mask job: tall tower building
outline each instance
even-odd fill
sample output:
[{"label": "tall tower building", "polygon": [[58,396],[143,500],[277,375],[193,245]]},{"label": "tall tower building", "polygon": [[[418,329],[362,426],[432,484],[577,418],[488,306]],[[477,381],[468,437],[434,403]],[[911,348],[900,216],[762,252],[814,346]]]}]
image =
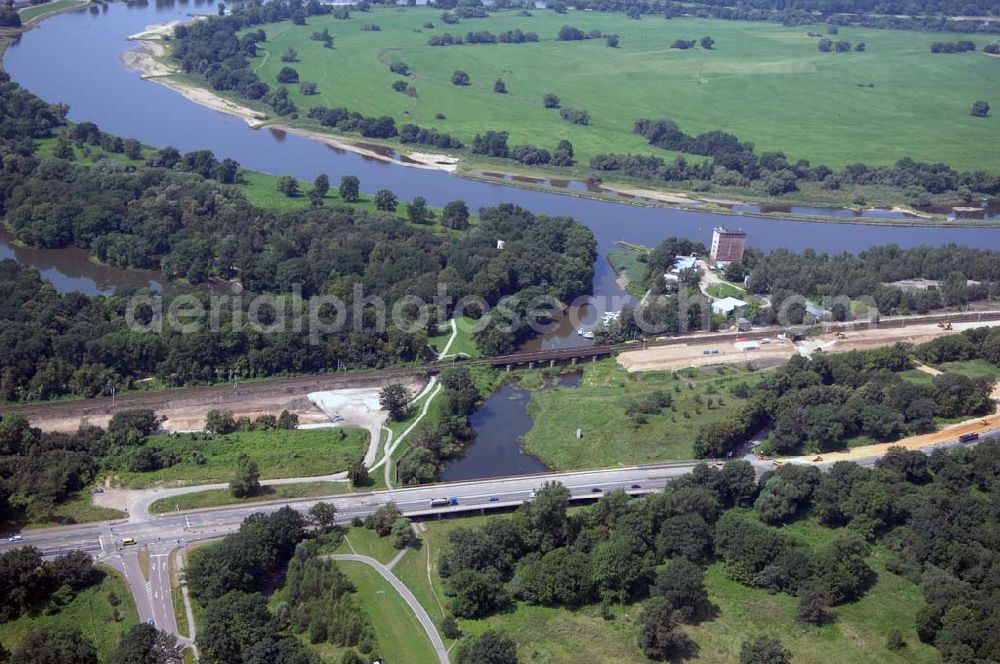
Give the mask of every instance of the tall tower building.
[{"label": "tall tower building", "polygon": [[713,229],[713,233],[709,259],[711,264],[726,264],[741,261],[744,253],[746,241],[746,233],[741,229],[730,230],[720,226]]}]

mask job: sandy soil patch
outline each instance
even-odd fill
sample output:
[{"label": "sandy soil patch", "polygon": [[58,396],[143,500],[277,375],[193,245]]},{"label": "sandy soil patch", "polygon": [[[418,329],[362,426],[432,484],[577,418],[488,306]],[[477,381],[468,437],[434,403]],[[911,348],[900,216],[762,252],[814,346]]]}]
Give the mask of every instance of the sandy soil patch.
[{"label": "sandy soil patch", "polygon": [[[706,343],[691,345],[663,346],[622,353],[618,356],[618,363],[629,372],[654,371],[674,371],[692,367],[703,367],[715,365],[777,360],[781,361],[789,359],[797,352],[792,343],[773,341],[757,349],[744,351],[739,350],[728,340],[715,345]],[[705,354],[710,350],[718,350],[719,354]]]},{"label": "sandy soil patch", "polygon": [[952,330],[946,330],[934,324],[924,324],[908,326],[903,328],[877,328],[845,332],[846,339],[838,339],[834,334],[827,334],[801,342],[799,346],[803,353],[807,355],[819,349],[828,352],[838,352],[876,348],[900,342],[918,344],[944,336],[953,335],[963,330],[979,327],[1000,325],[999,321],[954,323]]},{"label": "sandy soil patch", "polygon": [[[1000,413],[983,417],[979,417],[948,426],[937,432],[910,437],[894,442],[858,447],[842,452],[831,452],[818,455],[821,459],[818,463],[831,463],[844,460],[852,461],[885,455],[890,447],[903,447],[909,449],[922,449],[953,441],[963,434],[984,432],[1000,427]],[[813,463],[817,455],[808,455],[799,457],[793,457],[782,460],[791,463]]]},{"label": "sandy soil patch", "polygon": [[701,204],[701,200],[691,198],[683,194],[670,193],[649,189],[601,183],[601,188],[609,191],[638,197],[651,199],[662,202],[674,204]]}]

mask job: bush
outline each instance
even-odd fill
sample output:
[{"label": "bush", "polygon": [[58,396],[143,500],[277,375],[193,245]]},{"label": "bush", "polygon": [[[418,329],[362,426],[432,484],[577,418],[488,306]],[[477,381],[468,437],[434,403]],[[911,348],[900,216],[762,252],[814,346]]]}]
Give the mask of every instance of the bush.
[{"label": "bush", "polygon": [[299,74],[294,68],[288,67],[283,67],[279,72],[277,76],[277,80],[279,83],[286,84],[295,83],[299,82]]},{"label": "bush", "polygon": [[451,81],[453,85],[462,86],[466,86],[470,85],[470,79],[469,75],[465,72],[461,70],[455,70],[452,76]]}]

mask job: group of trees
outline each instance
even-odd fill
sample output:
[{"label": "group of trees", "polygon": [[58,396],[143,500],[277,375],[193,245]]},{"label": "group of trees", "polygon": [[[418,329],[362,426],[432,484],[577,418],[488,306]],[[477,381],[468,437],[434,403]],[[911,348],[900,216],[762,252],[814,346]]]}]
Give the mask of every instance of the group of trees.
[{"label": "group of trees", "polygon": [[960,40],[955,42],[933,42],[930,47],[931,53],[955,53],[972,52],[976,50],[975,43],[969,40]]},{"label": "group of trees", "polygon": [[112,664],[181,664],[183,657],[174,636],[146,624],[137,624],[123,635],[116,648],[107,659],[100,659],[93,642],[77,628],[63,625],[52,625],[28,632],[13,653],[9,653],[0,645],[0,661],[12,664],[35,664],[42,662],[53,664],[97,664],[102,661]]},{"label": "group of trees", "polygon": [[[503,131],[495,131],[491,130],[481,134],[477,134],[473,142],[472,153],[499,158],[510,158],[527,165],[546,164],[557,166],[570,166],[574,164],[574,150],[571,142],[564,139],[560,140],[556,148],[552,151],[530,144],[525,144],[512,147],[508,145],[509,132]],[[568,109],[561,109],[569,112],[562,117],[575,124],[588,124],[590,119],[587,111],[575,111]]]},{"label": "group of trees", "polygon": [[686,181],[699,187],[716,185],[747,187],[756,183],[773,196],[796,191],[800,182],[814,182],[823,189],[836,190],[853,185],[879,185],[900,190],[910,203],[918,207],[929,204],[931,194],[949,194],[971,202],[976,194],[995,194],[1000,192],[1000,175],[984,171],[960,173],[943,163],[930,164],[903,158],[890,167],[870,167],[862,163],[851,164],[838,173],[824,165],[813,166],[804,158],[792,164],[783,152],[757,153],[752,143],[742,141],[732,134],[716,130],[693,136],[685,133],[673,121],[641,119],[634,123],[634,132],[643,136],[652,145],[663,149],[710,157],[706,161],[692,162],[680,155],[670,165],[655,155],[598,154],[591,158],[590,167],[598,171],[621,171],[630,177],[666,181]]},{"label": "group of trees", "polygon": [[462,35],[455,36],[450,33],[444,33],[440,35],[435,35],[429,38],[428,42],[429,46],[443,46],[469,44],[521,43],[538,42],[539,38],[536,32],[526,32],[518,28],[503,32],[498,35],[488,31],[468,31],[463,39]]},{"label": "group of trees", "polygon": [[120,411],[113,416],[106,430],[94,425],[82,425],[76,433],[43,433],[29,424],[22,414],[7,414],[0,421],[0,523],[13,518],[27,518],[38,522],[53,519],[56,506],[92,482],[100,470],[144,472],[171,465],[179,460],[175,454],[161,445],[148,443],[147,439],[160,423],[152,411],[145,410]]},{"label": "group of trees", "polygon": [[465,444],[475,435],[467,420],[480,401],[481,395],[468,369],[463,366],[442,371],[440,381],[443,391],[440,397],[439,413],[434,422],[422,424],[416,433],[416,443],[398,462],[398,478],[405,484],[415,484],[435,481],[444,461],[461,454]]},{"label": "group of trees", "polygon": [[[825,38],[819,41],[817,45],[818,50],[822,52],[835,52],[839,53],[848,52],[852,50],[851,42],[844,40],[839,40],[835,41]],[[858,42],[854,47],[853,51],[862,52],[866,50],[866,46],[865,42]]]},{"label": "group of trees", "polygon": [[0,557],[0,623],[14,620],[24,614],[44,611],[50,613],[56,613],[80,591],[100,582],[105,575],[95,568],[90,556],[80,550],[58,556],[50,561],[43,561],[40,552],[33,547],[23,546],[5,551]]},{"label": "group of trees", "polygon": [[[446,283],[456,301],[465,295],[479,295],[492,305],[506,295],[545,293],[566,301],[591,289],[593,235],[567,218],[536,217],[518,208],[499,208],[485,216],[493,222],[448,238],[418,229],[391,214],[324,205],[285,214],[252,207],[240,193],[204,176],[235,172],[206,151],[184,155],[168,147],[150,156],[151,167],[100,161],[90,168],[62,160],[14,156],[3,159],[1,201],[20,240],[46,248],[73,245],[92,249],[99,258],[119,267],[161,268],[168,278],[195,283],[237,278],[250,292],[289,291],[298,283],[305,298],[323,292],[339,296],[349,307],[354,297],[353,283],[361,285],[365,294],[380,294],[390,302],[402,295],[421,295],[430,302],[438,283]],[[156,374],[173,384],[216,379],[234,369],[239,377],[290,371],[313,371],[357,362],[376,365],[421,358],[427,352],[425,333],[354,328],[352,321],[305,349],[307,332],[259,335],[222,326],[190,335],[152,330],[144,334],[129,334],[123,314],[132,291],[124,289],[107,299],[58,294],[43,285],[37,274],[10,261],[0,264],[3,281],[9,286],[0,297],[0,366],[0,400],[41,399],[72,393],[93,397],[114,384],[121,388],[136,378]],[[56,109],[24,99],[13,91],[6,106],[12,127],[44,135],[62,120]],[[223,308],[222,317],[245,316],[246,299],[236,298]],[[464,227],[463,215],[449,215],[456,229]],[[564,144],[559,159],[571,159],[571,146]],[[507,241],[503,254],[495,248],[497,236]],[[30,112],[38,113],[38,127],[30,126]]]},{"label": "group of trees", "polygon": [[670,46],[674,49],[685,50],[694,48],[696,44],[700,43],[701,47],[706,50],[711,50],[714,48],[715,40],[710,36],[705,36],[700,39],[700,42],[695,40],[676,39]]},{"label": "group of trees", "polygon": [[[766,322],[790,294],[813,298],[831,311],[834,320],[850,319],[850,312],[843,301],[837,302],[835,298],[868,298],[880,314],[921,313],[944,307],[954,307],[989,298],[1000,292],[1000,253],[992,251],[948,245],[940,247],[918,246],[906,249],[893,245],[882,245],[854,254],[823,254],[810,250],[800,253],[779,249],[764,253],[754,250],[746,251],[742,264],[749,272],[746,288],[750,294],[771,294],[772,312],[760,311],[760,322]],[[903,288],[895,282],[921,279],[935,281],[926,289]]]},{"label": "group of trees", "polygon": [[[706,457],[725,457],[733,452],[759,430],[769,424],[774,428],[759,450],[763,452],[795,453],[804,450],[823,452],[844,448],[851,439],[861,436],[878,441],[894,441],[906,435],[933,432],[935,417],[948,418],[974,416],[990,412],[992,405],[989,397],[994,381],[987,378],[973,379],[953,372],[937,375],[928,387],[902,379],[898,374],[912,366],[910,347],[898,345],[891,348],[831,355],[821,354],[809,359],[797,357],[758,384],[749,402],[726,419],[711,423],[699,432],[695,445],[696,455]],[[993,349],[1000,343],[1000,334],[984,328],[969,335],[968,343],[989,338]]]}]

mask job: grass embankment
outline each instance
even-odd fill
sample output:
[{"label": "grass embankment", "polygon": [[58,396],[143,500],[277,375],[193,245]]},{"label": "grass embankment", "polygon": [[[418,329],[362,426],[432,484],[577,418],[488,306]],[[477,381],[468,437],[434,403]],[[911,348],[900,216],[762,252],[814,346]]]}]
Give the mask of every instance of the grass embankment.
[{"label": "grass embankment", "polygon": [[[943,161],[961,169],[1000,169],[1000,157],[985,147],[996,142],[996,118],[971,118],[968,108],[995,79],[994,60],[979,53],[952,56],[929,53],[931,41],[957,39],[956,35],[843,27],[835,39],[867,43],[866,52],[821,53],[809,32],[818,26],[783,27],[770,23],[646,17],[637,22],[620,13],[534,11],[531,17],[508,11],[450,26],[441,23],[439,9],[376,9],[344,21],[328,16],[310,18],[304,27],[285,22],[263,26],[269,37],[252,66],[270,86],[283,66],[293,66],[302,80],[318,83],[317,95],[302,95],[297,85],[286,86],[299,108],[344,106],[367,116],[389,114],[399,123],[412,122],[452,134],[470,145],[473,136],[487,129],[508,130],[512,144],[531,143],[551,149],[560,137],[573,142],[580,165],[601,152],[649,152],[654,150],[631,131],[635,118],[668,116],[690,134],[724,128],[763,151],[783,150],[793,162],[801,157],[839,169],[851,163],[890,164],[905,156],[927,161]],[[488,30],[495,34],[518,28],[539,33],[540,43],[430,47],[427,42],[432,35]],[[567,42],[555,40],[561,25],[620,35],[620,47],[607,48],[603,39]],[[589,111],[590,126],[570,125],[540,102],[549,91],[559,96],[563,107]],[[391,61],[404,61],[414,74],[406,80],[416,88],[416,97],[395,92],[390,85],[401,78],[387,70]],[[697,39],[706,34],[715,38],[715,49],[671,50],[674,39]],[[335,48],[327,49],[309,36],[326,27],[335,38]],[[471,86],[454,86],[450,80],[456,68],[469,73]],[[856,118],[849,133],[816,130],[843,125],[845,118]],[[297,50],[298,62],[284,63],[279,56],[290,48]],[[503,78],[508,94],[493,93],[493,81]],[[362,31],[365,23],[378,23],[380,32]],[[537,62],[559,62],[558,68],[538,68]],[[670,160],[674,153],[657,151]]]},{"label": "grass embankment", "polygon": [[18,13],[23,24],[33,23],[41,20],[49,15],[88,5],[89,0],[57,0],[43,4],[30,6],[20,10]]},{"label": "grass embankment", "polygon": [[348,482],[325,481],[321,482],[308,482],[267,486],[262,486],[256,495],[245,498],[235,498],[228,489],[220,489],[203,491],[157,500],[150,505],[149,511],[154,514],[212,507],[246,504],[264,501],[320,497],[350,492],[350,488]]},{"label": "grass embankment", "polygon": [[125,513],[118,510],[96,506],[91,501],[91,496],[88,490],[81,490],[65,501],[55,505],[49,517],[31,521],[19,522],[10,522],[10,527],[27,528],[36,528],[76,524],[125,518]]},{"label": "grass embankment", "polygon": [[368,556],[384,564],[389,562],[400,552],[393,547],[391,537],[380,537],[372,530],[362,527],[350,527],[343,530],[344,539],[336,549],[334,553],[343,554],[354,554]]},{"label": "grass embankment", "polygon": [[[456,332],[455,339],[448,349],[447,356],[458,356],[474,358],[480,355],[473,336],[473,332],[480,321],[464,316],[455,320],[456,326]],[[439,326],[438,334],[428,339],[429,345],[439,354],[445,349],[452,334],[451,323],[447,322]]]},{"label": "grass embankment", "polygon": [[199,433],[169,434],[152,436],[147,443],[177,455],[180,461],[172,466],[151,472],[128,472],[116,474],[113,479],[115,483],[127,486],[139,487],[162,483],[181,484],[205,484],[230,481],[234,475],[239,454],[247,454],[258,466],[262,479],[323,476],[347,470],[350,465],[363,458],[369,442],[369,433],[366,429],[348,428],[323,428],[296,430],[242,431],[220,436]]},{"label": "grass embankment", "polygon": [[[738,383],[755,384],[762,375],[731,367],[722,367],[710,373],[690,369],[675,373],[667,372],[627,373],[611,359],[583,365],[583,379],[579,387],[571,388],[554,387],[534,393],[528,407],[533,420],[533,427],[524,438],[524,449],[553,469],[565,470],[635,464],[693,458],[692,446],[696,435],[705,423],[723,416],[744,401],[732,395],[730,388]],[[634,427],[624,409],[630,402],[639,400],[658,390],[666,391],[673,403],[658,414],[649,415],[645,424]],[[584,430],[582,439],[575,438],[578,425]]]},{"label": "grass embankment", "polygon": [[608,252],[608,260],[618,278],[619,285],[623,285],[625,290],[629,293],[641,297],[646,292],[641,282],[648,270],[644,260],[645,254],[649,252],[636,249],[624,247]]},{"label": "grass embankment", "polygon": [[[914,616],[924,602],[917,585],[885,571],[886,550],[877,547],[868,562],[878,574],[878,580],[860,601],[835,608],[837,621],[820,629],[795,622],[797,599],[784,595],[770,595],[766,591],[745,587],[726,578],[722,563],[713,563],[707,568],[706,583],[710,599],[720,609],[715,619],[683,628],[698,645],[698,662],[730,662],[738,660],[740,644],[762,634],[778,638],[792,653],[793,661],[808,664],[855,664],[859,662],[939,662],[936,650],[919,642],[914,631]],[[488,628],[501,628],[515,639],[522,660],[561,664],[603,664],[610,661],[634,664],[648,662],[637,646],[637,617],[641,607],[637,604],[614,608],[612,620],[603,620],[596,605],[572,611],[516,603],[513,610],[482,620],[460,620],[460,627],[468,634],[478,634]],[[435,620],[441,620],[446,605],[436,563],[448,532],[456,527],[481,525],[490,516],[427,522],[422,548],[408,553],[394,570]],[[802,519],[786,527],[789,533],[815,546],[837,535],[836,531],[823,528],[810,519]],[[885,648],[886,636],[893,627],[900,630],[908,646],[896,653]],[[428,557],[432,565],[431,579],[427,573]]]},{"label": "grass embankment", "polygon": [[[0,641],[8,651],[14,651],[29,632],[49,626],[62,626],[80,630],[84,636],[94,643],[101,661],[107,661],[117,646],[119,638],[140,621],[128,587],[118,573],[105,567],[100,567],[105,576],[101,582],[80,592],[60,610],[51,614],[26,615],[12,621],[0,624]],[[112,593],[119,599],[117,621],[114,607],[108,600]]]},{"label": "grass embankment", "polygon": [[714,298],[723,299],[727,297],[733,297],[738,299],[747,300],[747,295],[746,291],[729,283],[717,283],[706,287],[706,292]]}]

